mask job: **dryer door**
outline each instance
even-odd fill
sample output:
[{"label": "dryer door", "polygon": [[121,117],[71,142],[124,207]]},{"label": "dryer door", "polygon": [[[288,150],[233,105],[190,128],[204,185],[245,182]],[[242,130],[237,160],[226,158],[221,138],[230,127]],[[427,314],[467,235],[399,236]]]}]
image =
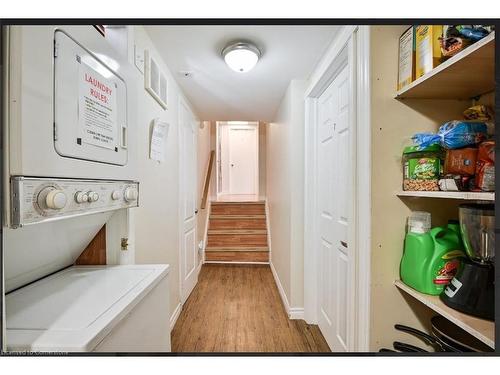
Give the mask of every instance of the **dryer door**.
[{"label": "dryer door", "polygon": [[60,156],[118,165],[126,165],[128,157],[127,150],[127,100],[126,82],[113,71],[113,66],[119,63],[104,55],[95,55],[62,31],[58,29],[55,33],[54,70],[54,99],[54,143],[56,151]]}]

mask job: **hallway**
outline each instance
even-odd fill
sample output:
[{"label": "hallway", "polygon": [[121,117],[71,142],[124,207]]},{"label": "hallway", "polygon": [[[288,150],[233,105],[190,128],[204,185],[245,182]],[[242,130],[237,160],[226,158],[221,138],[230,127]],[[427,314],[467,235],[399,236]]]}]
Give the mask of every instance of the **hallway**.
[{"label": "hallway", "polygon": [[317,326],[307,324],[302,320],[289,320],[284,309],[269,266],[265,265],[225,265],[205,264],[200,271],[198,283],[184,306],[172,333],[172,352],[329,352],[329,349]]}]

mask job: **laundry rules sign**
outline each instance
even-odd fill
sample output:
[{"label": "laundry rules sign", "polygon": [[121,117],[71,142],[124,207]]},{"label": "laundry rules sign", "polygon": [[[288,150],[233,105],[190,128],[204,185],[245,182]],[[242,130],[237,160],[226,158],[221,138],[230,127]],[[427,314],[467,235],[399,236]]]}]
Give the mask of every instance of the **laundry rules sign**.
[{"label": "laundry rules sign", "polygon": [[78,86],[79,94],[79,112],[78,116],[81,139],[85,143],[114,150],[118,143],[117,139],[118,135],[117,112],[117,89],[112,81],[106,78],[90,67],[82,62],[79,67],[79,82]]}]

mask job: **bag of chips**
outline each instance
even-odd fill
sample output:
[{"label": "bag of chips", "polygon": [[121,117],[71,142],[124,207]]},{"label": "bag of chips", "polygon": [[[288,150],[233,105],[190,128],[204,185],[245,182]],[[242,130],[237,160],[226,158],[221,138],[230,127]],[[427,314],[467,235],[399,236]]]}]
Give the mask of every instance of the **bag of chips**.
[{"label": "bag of chips", "polygon": [[478,148],[475,182],[476,188],[483,191],[495,191],[495,142],[493,141],[487,141],[480,144]]}]

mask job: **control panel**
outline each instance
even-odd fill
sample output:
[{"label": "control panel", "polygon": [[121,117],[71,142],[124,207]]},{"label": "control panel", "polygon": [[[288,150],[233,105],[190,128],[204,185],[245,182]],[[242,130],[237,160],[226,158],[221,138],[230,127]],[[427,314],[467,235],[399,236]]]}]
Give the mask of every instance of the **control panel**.
[{"label": "control panel", "polygon": [[139,196],[139,183],[132,181],[119,181],[72,179],[54,179],[17,176],[11,178],[12,207],[11,216],[11,227],[20,227],[25,225],[66,218],[138,206]]}]

